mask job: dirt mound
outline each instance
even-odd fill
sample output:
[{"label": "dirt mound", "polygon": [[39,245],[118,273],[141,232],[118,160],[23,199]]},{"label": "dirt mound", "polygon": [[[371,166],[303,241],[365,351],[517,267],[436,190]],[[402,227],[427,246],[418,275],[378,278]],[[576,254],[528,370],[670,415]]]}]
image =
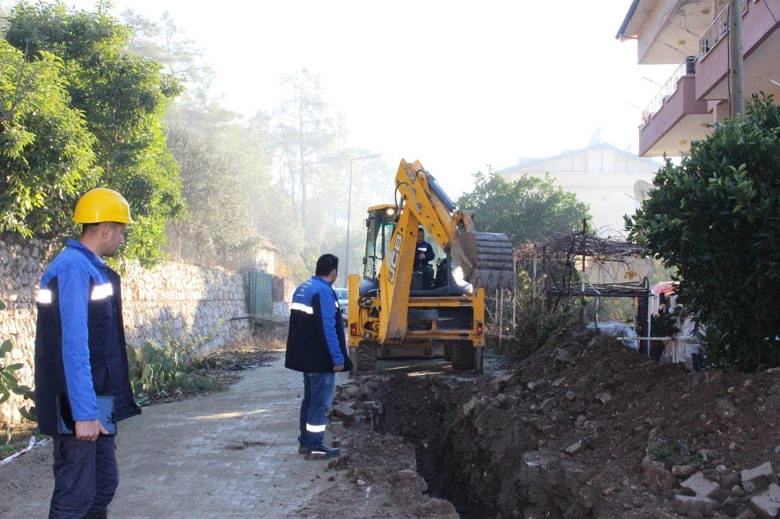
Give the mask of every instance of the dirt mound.
[{"label": "dirt mound", "polygon": [[[665,365],[650,361],[610,337],[579,328],[553,337],[543,348],[511,370],[479,376],[463,376],[446,370],[361,376],[338,392],[336,414],[347,426],[344,438],[349,456],[339,462],[342,468],[358,472],[365,485],[389,485],[391,495],[400,470],[399,459],[414,464],[428,483],[416,487],[421,500],[440,496],[455,504],[461,517],[560,517],[639,518],[713,515],[751,517],[771,513],[780,462],[780,378],[777,370],[753,374],[713,372],[687,373],[682,365]],[[415,447],[411,459],[384,447],[387,442],[397,442],[399,436]],[[419,511],[407,511],[406,517],[418,516]]]}]

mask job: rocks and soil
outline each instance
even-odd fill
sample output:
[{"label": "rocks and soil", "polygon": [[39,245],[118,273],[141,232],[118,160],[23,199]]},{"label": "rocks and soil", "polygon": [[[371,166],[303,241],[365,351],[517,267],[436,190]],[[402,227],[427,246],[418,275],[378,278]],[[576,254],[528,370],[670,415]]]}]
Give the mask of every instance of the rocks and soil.
[{"label": "rocks and soil", "polygon": [[[567,518],[638,518],[708,517],[777,518],[780,496],[777,479],[780,468],[780,369],[757,373],[687,372],[682,365],[657,364],[607,336],[579,328],[556,336],[532,356],[510,369],[487,368],[484,376],[466,376],[427,364],[417,368],[360,376],[338,390],[333,419],[346,425],[343,437],[347,454],[335,465],[345,470],[350,503],[371,491],[384,493],[388,512],[414,498],[401,515],[375,513],[361,517]],[[413,465],[422,479],[410,473]]]}]

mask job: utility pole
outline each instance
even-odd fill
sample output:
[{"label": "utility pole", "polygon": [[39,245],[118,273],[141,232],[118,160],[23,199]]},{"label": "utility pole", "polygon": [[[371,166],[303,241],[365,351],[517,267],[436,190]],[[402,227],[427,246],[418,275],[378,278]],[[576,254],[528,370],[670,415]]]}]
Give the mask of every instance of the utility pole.
[{"label": "utility pole", "polygon": [[744,116],[745,110],[744,81],[742,35],[742,15],[744,0],[729,0],[729,11],[728,15],[729,25],[729,67],[730,117],[733,119],[739,116]]}]

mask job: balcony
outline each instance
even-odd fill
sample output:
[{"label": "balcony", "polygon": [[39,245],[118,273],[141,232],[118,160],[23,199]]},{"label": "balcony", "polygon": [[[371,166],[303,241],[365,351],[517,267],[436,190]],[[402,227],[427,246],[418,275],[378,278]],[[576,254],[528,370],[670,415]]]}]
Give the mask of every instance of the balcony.
[{"label": "balcony", "polygon": [[661,156],[665,153],[670,156],[677,156],[688,152],[691,140],[701,139],[711,131],[708,126],[713,120],[706,101],[696,99],[696,58],[690,55],[678,67],[643,112],[643,121],[639,131],[639,156]]},{"label": "balcony", "polygon": [[[779,71],[777,57],[780,53],[780,33],[776,30],[780,22],[775,18],[780,11],[780,0],[751,1],[744,2],[742,10],[742,50],[743,54],[744,90],[748,98],[753,93],[761,91],[778,95],[779,88],[771,82],[777,79]],[[729,47],[728,6],[722,10],[699,40],[699,51],[696,75],[696,93],[699,100],[729,100]]]}]

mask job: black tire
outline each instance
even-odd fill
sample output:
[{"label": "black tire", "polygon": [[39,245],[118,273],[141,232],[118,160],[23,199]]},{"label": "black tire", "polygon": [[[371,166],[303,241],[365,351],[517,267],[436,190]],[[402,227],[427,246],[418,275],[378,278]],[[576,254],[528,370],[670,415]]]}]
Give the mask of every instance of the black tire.
[{"label": "black tire", "polygon": [[473,346],[471,341],[455,341],[451,343],[452,345],[452,367],[456,370],[473,370],[475,366],[475,349]]},{"label": "black tire", "polygon": [[361,342],[357,350],[357,364],[356,368],[358,372],[370,372],[374,370],[376,364],[378,348],[378,344],[374,342]]},{"label": "black tire", "polygon": [[452,362],[453,358],[453,343],[449,341],[447,341],[443,343],[443,356],[444,360],[448,362]]}]

